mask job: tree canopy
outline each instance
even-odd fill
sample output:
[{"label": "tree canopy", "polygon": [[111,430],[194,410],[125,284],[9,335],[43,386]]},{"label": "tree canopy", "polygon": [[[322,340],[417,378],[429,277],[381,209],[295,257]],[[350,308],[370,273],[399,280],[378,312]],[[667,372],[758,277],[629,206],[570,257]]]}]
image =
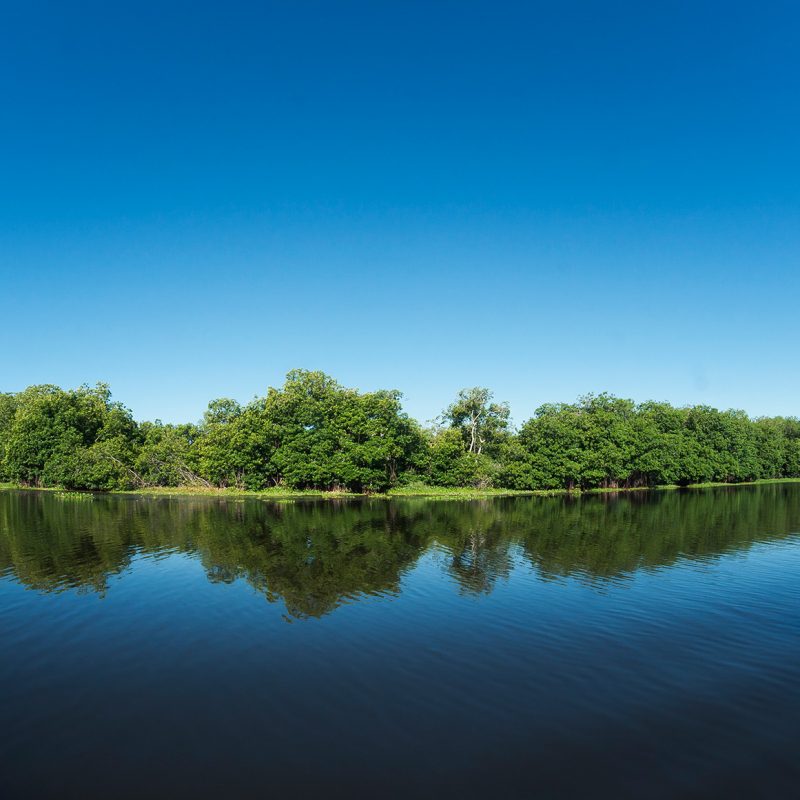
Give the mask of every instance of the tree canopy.
[{"label": "tree canopy", "polygon": [[493,402],[492,392],[482,387],[461,390],[434,427],[425,429],[402,410],[400,391],[361,392],[344,387],[323,372],[293,370],[281,388],[273,388],[244,406],[229,397],[212,400],[199,423],[136,422],[128,408],[113,400],[107,384],[68,390],[50,385],[33,386],[21,392],[0,394],[0,480],[31,486],[107,490],[154,486],[196,485],[257,490],[269,487],[377,492],[412,481],[441,486],[492,486],[519,489],[621,488],[714,481],[733,482],[765,478],[800,477],[800,420],[790,417],[750,419],[744,412],[699,406],[677,408],[662,402],[638,403],[606,394],[587,395],[572,403],[544,404],[516,430],[511,428],[508,404]]}]

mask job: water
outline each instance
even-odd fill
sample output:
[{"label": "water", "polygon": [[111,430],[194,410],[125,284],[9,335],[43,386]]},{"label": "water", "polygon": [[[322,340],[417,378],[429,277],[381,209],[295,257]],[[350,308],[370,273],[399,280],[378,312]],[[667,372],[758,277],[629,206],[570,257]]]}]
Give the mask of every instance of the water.
[{"label": "water", "polygon": [[782,484],[689,492],[637,493],[579,499],[516,498],[476,502],[358,500],[287,503],[124,497],[66,500],[45,493],[0,491],[0,796],[16,797],[536,797],[794,796],[800,776],[796,750],[800,729],[800,485]]}]

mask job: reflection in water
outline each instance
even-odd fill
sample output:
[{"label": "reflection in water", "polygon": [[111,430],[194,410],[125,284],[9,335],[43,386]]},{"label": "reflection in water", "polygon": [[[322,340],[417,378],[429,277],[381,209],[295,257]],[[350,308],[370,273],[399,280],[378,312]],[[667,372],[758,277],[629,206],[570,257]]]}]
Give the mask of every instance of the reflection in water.
[{"label": "reflection in water", "polygon": [[366,595],[399,593],[402,575],[427,551],[464,593],[487,593],[519,565],[533,567],[542,578],[570,577],[602,584],[641,569],[666,566],[681,558],[702,559],[749,547],[753,542],[781,538],[799,529],[800,493],[796,486],[780,484],[700,491],[636,493],[575,498],[512,498],[473,502],[416,500],[358,500],[293,503],[103,496],[90,503],[69,503],[45,493],[0,491],[0,576],[13,575],[20,583],[43,592],[69,588],[105,594],[111,577],[124,571],[136,556],[151,557],[177,551],[200,559],[211,582],[247,581],[271,602],[282,601],[291,617],[319,617],[335,609],[342,601]]},{"label": "reflection in water", "polygon": [[[800,483],[702,491],[638,493],[570,498],[514,498],[484,501],[376,500],[275,502],[99,496],[92,502],[73,502],[38,492],[0,492],[0,684],[7,689],[0,703],[2,797],[28,797],[36,775],[36,797],[93,797],[111,787],[114,796],[210,797],[257,796],[268,786],[282,797],[574,797],[793,796],[799,779],[795,736],[800,713]],[[314,624],[286,625],[283,620],[310,619]]]}]

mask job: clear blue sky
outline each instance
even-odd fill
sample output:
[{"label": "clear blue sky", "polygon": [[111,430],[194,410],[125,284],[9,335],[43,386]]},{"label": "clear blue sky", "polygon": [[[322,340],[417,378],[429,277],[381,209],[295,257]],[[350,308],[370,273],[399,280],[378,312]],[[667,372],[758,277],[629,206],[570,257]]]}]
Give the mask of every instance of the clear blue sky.
[{"label": "clear blue sky", "polygon": [[102,379],[139,419],[197,420],[211,397],[253,398],[295,367],[325,370],[349,387],[402,389],[408,411],[424,421],[436,415],[462,386],[487,385],[523,421],[541,404],[604,389],[628,397],[743,408],[752,414],[800,414],[800,271],[800,7],[797,3],[677,2],[328,2],[236,3],[4,3],[0,12],[0,318],[0,390],[15,391],[35,382],[73,386]]}]

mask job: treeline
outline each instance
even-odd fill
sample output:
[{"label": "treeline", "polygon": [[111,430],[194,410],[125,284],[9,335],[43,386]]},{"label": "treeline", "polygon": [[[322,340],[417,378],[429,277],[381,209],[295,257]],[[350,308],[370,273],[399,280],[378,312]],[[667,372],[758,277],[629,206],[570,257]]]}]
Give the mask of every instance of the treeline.
[{"label": "treeline", "polygon": [[678,408],[659,402],[636,403],[605,394],[585,396],[573,404],[546,404],[516,430],[511,429],[508,405],[493,403],[491,391],[480,388],[462,390],[433,426],[425,428],[403,412],[399,391],[360,392],[345,388],[321,372],[298,370],[289,372],[285,384],[244,406],[231,399],[212,400],[201,422],[177,425],[135,421],[127,408],[112,399],[108,385],[67,390],[48,385],[0,395],[0,480],[31,486],[106,490],[161,486],[236,487],[253,491],[271,487],[376,492],[412,482],[451,487],[497,487],[517,489],[560,489],[619,488],[714,481],[735,482],[765,478],[800,477],[800,419],[783,417],[751,419],[742,411],[721,411],[705,406]]}]

